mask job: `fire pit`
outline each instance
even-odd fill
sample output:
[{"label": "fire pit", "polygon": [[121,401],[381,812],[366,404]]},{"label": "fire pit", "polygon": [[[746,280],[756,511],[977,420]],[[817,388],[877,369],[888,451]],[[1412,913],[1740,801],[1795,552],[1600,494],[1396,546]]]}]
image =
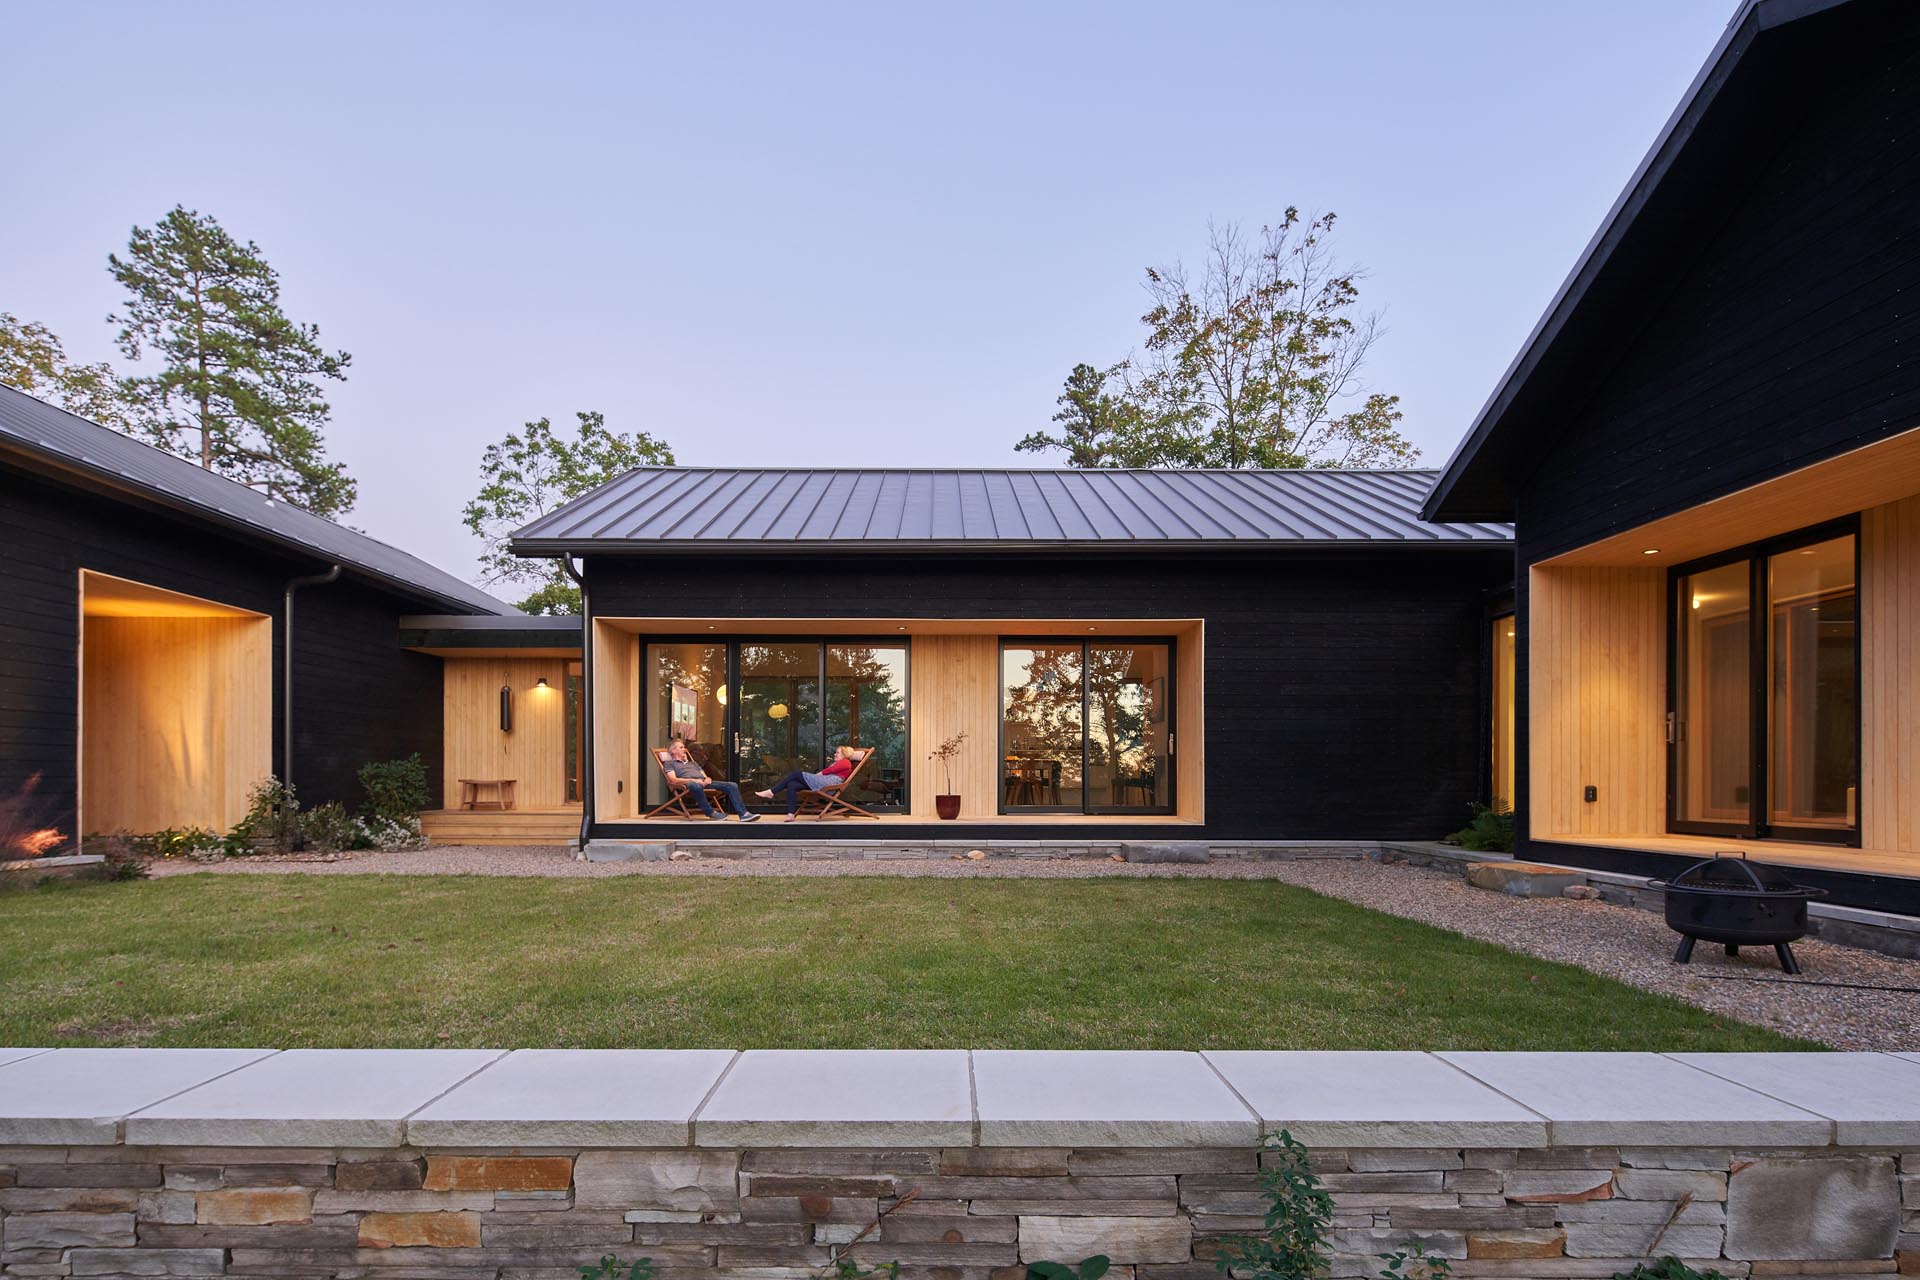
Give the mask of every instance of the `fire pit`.
[{"label": "fire pit", "polygon": [[1780,869],[1728,856],[1718,856],[1691,866],[1663,884],[1666,922],[1683,937],[1673,962],[1688,964],[1697,940],[1723,944],[1729,956],[1737,955],[1741,945],[1772,945],[1783,970],[1790,975],[1801,972],[1789,944],[1807,934],[1807,901],[1825,895],[1826,890],[1797,885]]}]

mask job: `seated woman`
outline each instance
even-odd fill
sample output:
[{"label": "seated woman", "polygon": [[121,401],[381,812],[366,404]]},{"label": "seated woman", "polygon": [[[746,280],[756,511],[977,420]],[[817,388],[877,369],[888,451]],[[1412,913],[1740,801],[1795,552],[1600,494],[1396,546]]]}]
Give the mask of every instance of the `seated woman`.
[{"label": "seated woman", "polygon": [[785,792],[787,814],[786,821],[796,821],[799,796],[804,792],[834,788],[843,785],[854,769],[854,748],[843,745],[836,748],[834,761],[821,772],[793,770],[770,787],[755,793],[761,799],[774,800],[776,793]]}]

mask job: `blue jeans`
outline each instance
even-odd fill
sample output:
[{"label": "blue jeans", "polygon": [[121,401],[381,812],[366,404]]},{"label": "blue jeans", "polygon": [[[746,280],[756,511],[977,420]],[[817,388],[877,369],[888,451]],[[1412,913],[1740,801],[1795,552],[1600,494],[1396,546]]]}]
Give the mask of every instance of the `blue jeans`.
[{"label": "blue jeans", "polygon": [[744,817],[748,811],[738,785],[730,781],[711,780],[706,782],[690,781],[686,783],[686,790],[698,807],[709,817],[719,816],[705,792],[712,790],[720,792],[736,813]]}]

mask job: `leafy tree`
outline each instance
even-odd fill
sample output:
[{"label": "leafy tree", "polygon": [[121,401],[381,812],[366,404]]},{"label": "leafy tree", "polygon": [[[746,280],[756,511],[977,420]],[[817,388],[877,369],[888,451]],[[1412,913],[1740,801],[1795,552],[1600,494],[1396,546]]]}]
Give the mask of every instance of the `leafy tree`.
[{"label": "leafy tree", "polygon": [[1105,373],[1076,365],[1060,398],[1063,436],[1035,432],[1016,447],[1026,451],[1062,450],[1069,465],[1243,468],[1360,467],[1401,464],[1417,457],[1417,449],[1399,433],[1399,398],[1369,390],[1361,376],[1366,357],[1381,332],[1375,315],[1358,313],[1360,271],[1338,266],[1329,242],[1336,221],[1332,213],[1306,218],[1290,207],[1281,222],[1250,239],[1237,225],[1211,226],[1206,260],[1197,275],[1181,264],[1148,269],[1146,286],[1152,306],[1141,318],[1148,332],[1142,352]]},{"label": "leafy tree", "polygon": [[0,311],[0,381],[94,421],[130,433],[135,427],[136,409],[116,372],[107,363],[81,364],[69,361],[59,338],[44,325]]},{"label": "leafy tree", "polygon": [[322,348],[317,326],[293,323],[280,308],[278,277],[254,242],[239,243],[214,219],[178,206],[151,228],[134,227],[125,258],[109,255],[110,272],[128,293],[122,313],[108,318],[121,326],[117,341],[125,356],[137,362],[150,350],[162,366],[155,373],[126,380],[147,411],[141,431],[155,444],[221,474],[326,517],[342,515],[352,507],[358,486],[339,463],[326,462],[323,435],[330,410],[315,379],[344,380],[351,356]]},{"label": "leafy tree", "polygon": [[486,448],[481,465],[483,487],[462,511],[466,526],[485,543],[481,575],[487,584],[523,584],[532,589],[517,607],[534,615],[559,615],[579,613],[579,592],[565,576],[558,561],[536,561],[515,556],[507,547],[514,531],[609,480],[640,466],[675,464],[671,446],[645,432],[620,433],[607,428],[600,412],[577,412],[578,432],[572,441],[554,431],[547,417],[530,423]]}]

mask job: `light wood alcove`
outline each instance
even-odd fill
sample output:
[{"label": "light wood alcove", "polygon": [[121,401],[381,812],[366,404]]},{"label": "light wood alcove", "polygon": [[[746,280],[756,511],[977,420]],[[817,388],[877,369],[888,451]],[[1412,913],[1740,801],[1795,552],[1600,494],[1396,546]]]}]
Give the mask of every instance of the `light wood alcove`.
[{"label": "light wood alcove", "polygon": [[83,569],[80,576],[80,778],[78,827],[81,834],[145,833],[194,827],[224,832],[245,815],[250,788],[272,772],[272,621],[267,615]]},{"label": "light wood alcove", "polygon": [[[1920,430],[1910,432],[1539,563],[1528,571],[1529,825],[1532,839],[1684,853],[1740,850],[1776,862],[1920,876]],[[1860,848],[1668,834],[1666,755],[1668,566],[1858,513],[1860,522]],[[1588,785],[1598,788],[1597,801],[1582,799]]]},{"label": "light wood alcove", "polygon": [[[638,696],[644,684],[640,667],[646,636],[710,636],[717,641],[742,636],[899,636],[909,647],[909,800],[907,813],[882,815],[886,823],[938,821],[933,798],[945,786],[939,764],[926,758],[934,745],[953,733],[966,732],[969,740],[954,765],[953,784],[962,796],[961,821],[1034,825],[1072,823],[1193,824],[1204,820],[1204,625],[1199,619],[780,619],[598,618],[594,619],[596,820],[606,822],[635,817],[645,779]],[[999,814],[999,638],[1019,636],[1083,636],[1092,641],[1171,636],[1175,643],[1174,750],[1176,814],[1151,815]]]}]

